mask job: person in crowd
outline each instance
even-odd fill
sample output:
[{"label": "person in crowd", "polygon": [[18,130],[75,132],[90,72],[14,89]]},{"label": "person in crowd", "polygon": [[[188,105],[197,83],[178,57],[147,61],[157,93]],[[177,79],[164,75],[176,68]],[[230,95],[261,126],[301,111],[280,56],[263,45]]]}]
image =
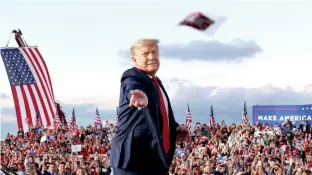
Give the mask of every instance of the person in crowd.
[{"label": "person in crowd", "polygon": [[311,128],[311,127],[307,122],[306,120],[303,120],[299,127],[299,130],[304,133],[307,134],[308,134]]},{"label": "person in crowd", "polygon": [[27,175],[37,175],[36,167],[34,163],[28,163],[27,166]]}]

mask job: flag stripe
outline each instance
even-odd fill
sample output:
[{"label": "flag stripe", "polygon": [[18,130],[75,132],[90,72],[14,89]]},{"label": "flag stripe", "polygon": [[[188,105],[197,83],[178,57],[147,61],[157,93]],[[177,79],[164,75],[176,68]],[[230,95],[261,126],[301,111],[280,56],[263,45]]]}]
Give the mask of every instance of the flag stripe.
[{"label": "flag stripe", "polygon": [[[33,103],[32,104],[32,108],[30,108],[35,110],[32,111],[32,115],[33,121],[36,121],[37,120],[37,116],[36,112],[39,112],[40,117],[41,116],[40,113],[44,115],[44,111],[42,109],[44,108],[41,108],[41,104],[40,103],[36,103],[40,101],[40,99],[37,94],[38,93],[34,93],[35,90],[36,92],[36,88],[35,86],[37,85],[29,85],[28,83],[27,88],[29,94],[29,98],[28,96],[29,102]],[[47,121],[41,119],[42,124],[47,124]],[[26,93],[27,95],[27,90]]]},{"label": "flag stripe", "polygon": [[16,91],[17,99],[19,104],[20,110],[21,120],[20,122],[22,123],[21,128],[25,129],[24,130],[25,132],[28,128],[27,127],[26,119],[25,121],[26,117],[26,114],[25,107],[22,94],[21,90],[21,86],[16,86]]},{"label": "flag stripe", "polygon": [[29,49],[29,51],[33,59],[34,63],[37,67],[38,73],[39,71],[39,76],[41,77],[44,82],[44,85],[47,91],[49,92],[50,98],[52,98],[52,94],[50,90],[49,83],[48,85],[47,80],[45,74],[45,73],[42,69],[42,65],[40,64],[38,60],[38,56],[36,56],[32,49]]},{"label": "flag stripe", "polygon": [[20,88],[22,96],[24,103],[26,116],[24,117],[28,119],[29,123],[26,124],[30,125],[28,124],[32,125],[33,124],[31,114],[29,103],[28,98],[27,100],[27,96],[25,92],[24,86],[20,86]]},{"label": "flag stripe", "polygon": [[31,116],[35,116],[33,121],[37,121],[36,116],[36,111],[40,112],[39,111],[39,108],[37,102],[37,101],[32,88],[31,85],[28,84],[27,86],[26,84],[28,92],[30,101],[32,102],[32,104],[34,111],[34,115]]},{"label": "flag stripe", "polygon": [[[43,101],[42,96],[39,96],[40,94],[39,88],[35,85],[31,85],[31,88],[34,93],[36,104],[37,102],[38,107],[37,112],[39,112],[39,114],[41,118],[41,119],[44,122],[41,124],[46,125],[48,125],[51,124],[50,119],[49,117],[47,121],[46,117],[44,117],[42,118],[41,116],[46,116],[45,113],[44,109],[46,109],[42,107]],[[48,123],[49,120],[49,124]],[[36,111],[36,108],[35,109]]]},{"label": "flag stripe", "polygon": [[[48,114],[48,112],[46,108],[45,104],[43,100],[42,93],[41,95],[42,91],[41,93],[42,90],[37,87],[39,86],[35,85],[34,86],[37,92],[37,94],[39,98],[41,105],[41,109],[42,109],[44,114],[41,116],[45,116],[45,121],[46,119],[48,127],[50,124],[51,126],[50,118]],[[52,116],[51,118],[53,118]]]},{"label": "flag stripe", "polygon": [[[48,101],[48,106],[45,105],[45,107],[49,107],[50,111],[49,113],[49,117],[53,118],[55,113],[53,112],[55,112],[52,107],[51,103],[54,104],[54,100],[52,98],[50,93],[47,93],[47,86],[46,81],[42,75],[42,70],[40,66],[41,65],[35,64],[37,63],[36,58],[31,49],[32,48],[28,48],[28,52],[29,51],[31,56],[29,56],[29,53],[26,52],[27,55],[28,53],[28,56],[31,63],[31,66],[29,67],[33,67],[35,71],[37,76],[39,79],[40,83],[37,84],[40,84],[42,87],[43,91],[46,98],[43,99],[45,99],[45,103],[46,105]],[[45,80],[45,83],[43,83],[43,80]],[[47,115],[46,116],[47,118]]]},{"label": "flag stripe", "polygon": [[15,106],[17,120],[18,128],[23,128],[23,124],[22,120],[21,111],[18,98],[16,87],[11,87],[11,89],[12,93]]},{"label": "flag stripe", "polygon": [[44,67],[47,78],[49,82],[49,88],[52,94],[52,97],[54,101],[54,94],[51,80],[49,72],[46,64],[41,54],[38,49],[39,48],[35,48],[35,51],[39,57]]},{"label": "flag stripe", "polygon": [[[34,101],[31,96],[28,86],[29,85],[23,85],[22,87],[21,85],[21,90],[24,89],[25,97],[26,95],[27,103],[24,99],[25,103],[25,106],[27,117],[29,116],[30,121],[32,126],[34,126],[36,119],[34,116],[35,116],[35,111],[31,109],[34,109],[34,105],[33,101]],[[28,103],[28,108],[26,104]]]},{"label": "flag stripe", "polygon": [[[45,87],[40,74],[37,67],[38,67],[34,62],[32,57],[24,47],[22,53],[22,54],[29,58],[28,60],[29,60],[28,64],[34,75],[35,80],[36,78],[37,84],[38,85],[35,85],[36,90],[38,94],[44,114],[40,116],[44,116],[46,119],[48,125],[50,125],[50,117],[52,120],[55,113],[52,107],[51,101],[52,100],[51,98],[46,91],[46,87]],[[29,48],[28,50],[30,50]]]}]

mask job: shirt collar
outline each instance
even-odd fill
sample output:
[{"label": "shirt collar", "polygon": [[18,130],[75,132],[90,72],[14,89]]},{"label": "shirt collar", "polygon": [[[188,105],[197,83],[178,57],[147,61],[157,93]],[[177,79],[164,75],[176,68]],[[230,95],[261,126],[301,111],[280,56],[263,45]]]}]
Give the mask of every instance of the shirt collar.
[{"label": "shirt collar", "polygon": [[[152,79],[154,77],[150,76],[152,75],[146,74],[148,77]],[[156,77],[156,76],[155,75],[155,77]]]}]

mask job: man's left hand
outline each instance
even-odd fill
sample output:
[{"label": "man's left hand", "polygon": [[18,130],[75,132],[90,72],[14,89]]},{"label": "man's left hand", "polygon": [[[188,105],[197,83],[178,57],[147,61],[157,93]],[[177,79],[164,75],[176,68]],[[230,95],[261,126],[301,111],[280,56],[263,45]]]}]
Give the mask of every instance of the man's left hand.
[{"label": "man's left hand", "polygon": [[189,137],[189,130],[184,126],[178,126],[177,129],[177,138],[180,139],[184,139],[188,137]]}]

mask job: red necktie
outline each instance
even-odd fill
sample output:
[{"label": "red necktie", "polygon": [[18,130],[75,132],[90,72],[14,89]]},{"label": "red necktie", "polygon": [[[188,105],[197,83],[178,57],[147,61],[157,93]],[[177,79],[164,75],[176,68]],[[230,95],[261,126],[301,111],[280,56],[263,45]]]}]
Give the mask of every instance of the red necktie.
[{"label": "red necktie", "polygon": [[165,105],[164,100],[162,93],[161,88],[158,82],[158,81],[155,76],[153,76],[152,80],[156,83],[158,91],[158,92],[160,99],[160,106],[162,118],[163,124],[162,130],[163,142],[163,146],[166,153],[168,153],[170,146],[170,133],[169,126],[168,117]]}]

